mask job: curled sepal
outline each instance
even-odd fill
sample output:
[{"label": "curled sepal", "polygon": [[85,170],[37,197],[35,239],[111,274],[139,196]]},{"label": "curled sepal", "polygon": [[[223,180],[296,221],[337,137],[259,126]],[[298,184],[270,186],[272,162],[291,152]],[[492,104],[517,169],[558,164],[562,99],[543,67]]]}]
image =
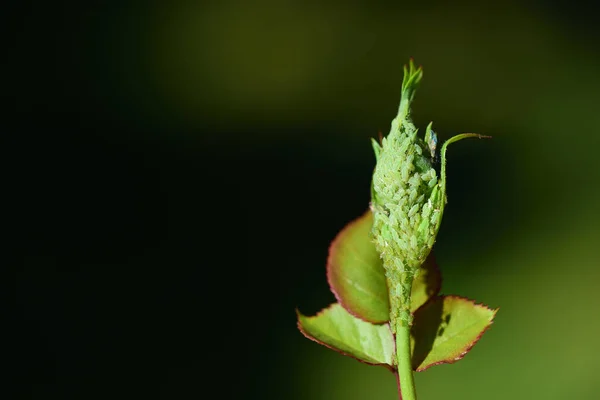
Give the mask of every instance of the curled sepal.
[{"label": "curled sepal", "polygon": [[351,314],[371,323],[383,323],[389,321],[389,302],[388,291],[385,274],[380,256],[370,238],[370,232],[373,222],[373,214],[368,211],[362,216],[348,224],[336,237],[331,244],[327,264],[327,279],[331,289],[339,303]]},{"label": "curled sepal", "polygon": [[477,304],[471,300],[456,296],[438,296],[431,299],[414,313],[414,320],[411,332],[412,359],[413,369],[419,372],[435,365],[446,363],[453,363],[463,358],[477,342],[492,323],[494,317],[498,310],[491,309],[484,305]]},{"label": "curled sepal", "polygon": [[490,139],[492,136],[483,135],[472,133],[464,133],[462,134],[456,135],[445,141],[441,148],[440,152],[441,160],[441,180],[439,184],[440,185],[441,195],[439,199],[438,207],[440,208],[440,212],[438,215],[438,219],[436,222],[436,234],[439,227],[443,213],[444,208],[447,200],[446,195],[446,153],[448,145],[463,139],[469,138]]},{"label": "curled sepal", "polygon": [[394,339],[388,324],[376,325],[364,321],[351,315],[339,303],[335,303],[310,318],[298,312],[298,328],[307,338],[357,360],[372,365],[380,365],[394,371],[395,350]]},{"label": "curled sepal", "polygon": [[[431,227],[429,244],[432,246],[438,233],[445,208],[447,202],[446,189],[447,182],[446,177],[446,153],[448,145],[466,138],[471,138],[488,139],[492,137],[473,133],[464,133],[452,137],[443,143],[440,152],[441,163],[440,180],[432,193],[430,199],[433,210],[431,213],[431,218],[430,222]],[[431,152],[432,159],[435,159],[435,149],[437,145],[437,138],[431,128],[431,124],[428,125],[425,137]]]},{"label": "curled sepal", "polygon": [[[348,224],[336,237],[330,246],[327,267],[327,278],[331,289],[339,303],[351,314],[368,322],[377,323],[384,323],[389,321],[390,308],[388,290],[382,261],[370,236],[370,232],[373,222],[373,213],[369,210],[360,217]],[[441,273],[431,252],[413,282],[411,300],[411,312],[415,311],[431,297],[438,294],[441,284]]]}]

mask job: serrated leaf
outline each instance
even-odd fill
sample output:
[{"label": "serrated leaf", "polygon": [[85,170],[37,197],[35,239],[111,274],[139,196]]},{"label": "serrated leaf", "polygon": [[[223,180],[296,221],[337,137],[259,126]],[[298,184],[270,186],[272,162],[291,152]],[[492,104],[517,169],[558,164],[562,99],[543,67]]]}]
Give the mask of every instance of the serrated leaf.
[{"label": "serrated leaf", "polygon": [[411,335],[413,353],[412,360],[415,371],[422,371],[432,366],[444,363],[452,363],[461,359],[474,345],[481,337],[486,330],[490,326],[497,311],[476,303],[470,300],[456,296],[439,296],[432,299],[415,312]]},{"label": "serrated leaf", "polygon": [[336,237],[331,244],[327,264],[327,278],[331,289],[340,304],[351,314],[369,322],[382,323],[389,321],[389,299],[385,274],[380,256],[370,238],[370,232],[373,222],[373,214],[368,211],[362,216],[348,224]]},{"label": "serrated leaf", "polygon": [[[366,321],[374,323],[383,323],[389,321],[389,295],[383,267],[381,259],[370,237],[370,232],[373,222],[373,216],[370,210],[363,215],[349,224],[336,236],[330,247],[327,268],[327,276],[330,287],[339,303],[351,314]],[[441,274],[431,253],[413,284],[411,311],[415,311],[431,297],[438,293],[441,285]]]},{"label": "serrated leaf", "polygon": [[394,339],[388,324],[375,325],[355,317],[349,313],[339,303],[335,303],[310,318],[298,312],[298,328],[306,337],[341,353],[352,357],[367,364],[387,366],[391,370],[395,354]]}]

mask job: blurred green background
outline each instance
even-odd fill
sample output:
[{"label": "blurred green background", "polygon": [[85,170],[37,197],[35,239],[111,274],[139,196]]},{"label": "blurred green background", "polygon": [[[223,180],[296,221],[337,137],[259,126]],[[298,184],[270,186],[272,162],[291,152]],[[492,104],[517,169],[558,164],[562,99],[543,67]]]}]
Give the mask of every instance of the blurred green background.
[{"label": "blurred green background", "polygon": [[12,223],[7,226],[18,262],[3,262],[15,274],[12,343],[19,354],[7,361],[18,399],[145,398],[183,399],[202,398],[216,390],[219,398],[278,399],[395,399],[395,380],[388,371],[360,364],[307,340],[296,330],[294,308],[310,315],[334,301],[324,278],[328,244],[343,225],[367,209],[373,157],[369,139],[388,131],[399,100],[402,66],[411,57],[424,67],[424,79],[414,105],[414,119],[421,128],[431,121],[442,140],[462,131],[493,135],[492,141],[468,140],[449,147],[448,205],[435,249],[444,277],[442,292],[463,295],[500,309],[493,327],[464,359],[455,365],[436,366],[416,377],[419,399],[595,399],[600,388],[597,339],[600,335],[597,246],[600,240],[600,199],[598,154],[600,117],[600,33],[593,9],[565,2],[506,2],[493,6],[474,1],[310,3],[289,1],[129,2],[13,2],[5,8],[5,96],[9,101],[4,137],[8,138],[5,189]]}]

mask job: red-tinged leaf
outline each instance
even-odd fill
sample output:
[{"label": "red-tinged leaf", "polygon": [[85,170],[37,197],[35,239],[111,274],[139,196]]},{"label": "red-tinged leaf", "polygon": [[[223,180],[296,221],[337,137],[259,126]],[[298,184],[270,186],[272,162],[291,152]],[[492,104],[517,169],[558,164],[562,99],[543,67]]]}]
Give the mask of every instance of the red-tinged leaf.
[{"label": "red-tinged leaf", "polygon": [[327,267],[327,276],[330,287],[338,301],[349,313],[371,323],[383,323],[389,321],[389,298],[385,274],[380,256],[370,238],[370,232],[373,222],[372,212],[368,211],[363,215],[350,223],[337,235],[330,246]]},{"label": "red-tinged leaf", "polygon": [[[389,297],[385,274],[381,259],[370,237],[370,232],[373,222],[373,217],[371,211],[367,211],[364,215],[347,225],[336,237],[330,247],[327,268],[327,277],[331,289],[340,304],[351,314],[368,322],[377,323],[386,323],[389,319]],[[411,311],[415,311],[431,297],[439,292],[441,284],[441,275],[433,254],[430,254],[417,277],[413,283]]]},{"label": "red-tinged leaf", "polygon": [[395,357],[395,347],[393,335],[388,324],[376,325],[362,320],[351,315],[339,303],[335,303],[310,318],[298,312],[298,328],[306,337],[341,353],[352,357],[362,362],[373,365],[383,365],[392,371]]},{"label": "red-tinged leaf", "polygon": [[470,300],[456,296],[439,296],[433,298],[415,312],[412,330],[413,368],[417,371],[422,371],[432,366],[445,363],[452,363],[461,359],[474,345],[481,337],[491,324],[497,311],[476,303]]}]

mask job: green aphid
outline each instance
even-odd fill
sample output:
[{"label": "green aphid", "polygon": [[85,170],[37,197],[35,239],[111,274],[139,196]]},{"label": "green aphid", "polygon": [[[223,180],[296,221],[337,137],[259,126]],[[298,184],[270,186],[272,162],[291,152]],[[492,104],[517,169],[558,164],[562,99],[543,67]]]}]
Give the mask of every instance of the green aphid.
[{"label": "green aphid", "polygon": [[425,142],[428,147],[430,151],[432,161],[436,161],[436,152],[438,141],[437,135],[435,133],[431,127],[432,127],[432,122],[430,122],[426,129],[425,138]]}]

